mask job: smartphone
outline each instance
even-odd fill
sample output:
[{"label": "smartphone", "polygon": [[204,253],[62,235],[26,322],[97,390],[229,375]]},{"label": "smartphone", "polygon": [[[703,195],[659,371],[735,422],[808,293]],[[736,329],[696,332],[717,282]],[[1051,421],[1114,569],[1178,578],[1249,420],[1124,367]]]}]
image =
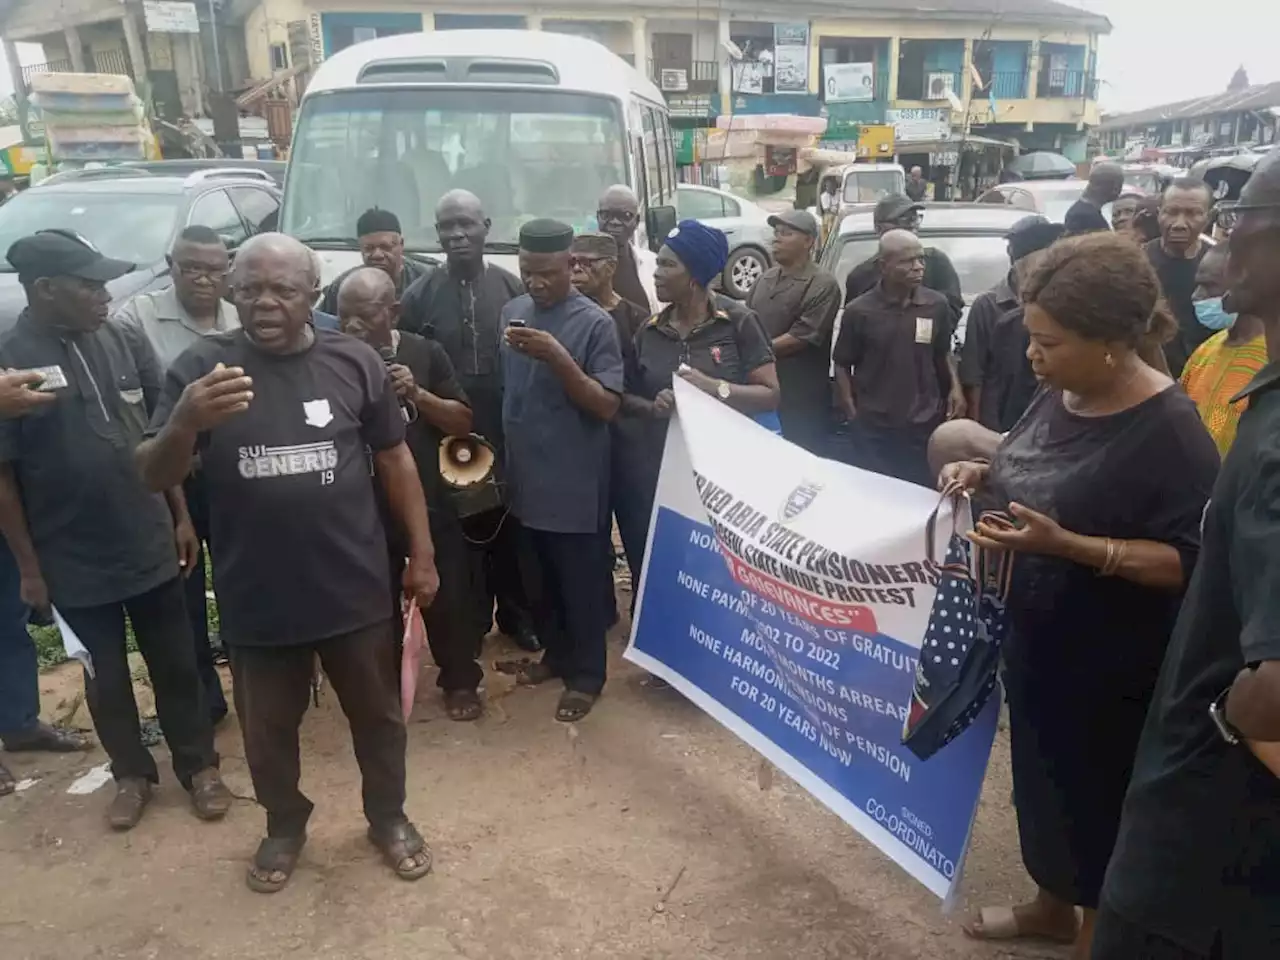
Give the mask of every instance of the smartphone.
[{"label": "smartphone", "polygon": [[43,392],[49,392],[66,388],[68,384],[65,374],[60,366],[55,365],[50,366],[31,368],[28,372],[38,373],[42,378],[40,383],[33,386],[32,389]]},{"label": "smartphone", "polygon": [[521,328],[525,328],[527,325],[525,320],[518,318],[513,318],[508,321],[508,327]]}]

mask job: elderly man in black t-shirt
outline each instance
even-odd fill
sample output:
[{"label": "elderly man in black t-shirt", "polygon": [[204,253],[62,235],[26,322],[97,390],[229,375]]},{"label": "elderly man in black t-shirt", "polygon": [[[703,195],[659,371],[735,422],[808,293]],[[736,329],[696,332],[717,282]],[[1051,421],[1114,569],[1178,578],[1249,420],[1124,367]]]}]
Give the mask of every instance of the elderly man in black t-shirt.
[{"label": "elderly man in black t-shirt", "polygon": [[[424,614],[429,645],[439,672],[437,680],[450,718],[457,721],[478,720],[483,708],[477,692],[484,673],[477,660],[483,635],[469,609],[468,551],[457,512],[440,478],[440,443],[445,436],[467,437],[472,429],[472,411],[442,345],[394,327],[399,307],[393,282],[382,272],[368,267],[349,274],[337,296],[341,330],[377,349],[386,364],[406,422],[406,441],[414,456],[426,496],[441,583],[434,603]],[[403,567],[406,550],[403,537],[390,525],[388,531],[393,573]],[[401,591],[396,583],[394,609],[399,609]]]},{"label": "elderly man in black t-shirt", "polygon": [[299,734],[317,655],[347,717],[361,774],[369,837],[399,877],[416,880],[430,870],[431,854],[404,812],[406,731],[399,700],[396,621],[390,607],[391,577],[374,486],[378,482],[407,544],[403,591],[428,607],[439,584],[423,491],[405,436],[404,417],[383,361],[371,347],[336,331],[316,330],[310,322],[315,275],[309,251],[294,239],[272,232],[254,237],[238,251],[231,287],[243,329],[202,339],[171,364],[147,440],[137,452],[144,479],[156,490],[183,479],[197,450],[206,476],[222,629],[231,657],[234,699],[257,800],[267,810],[267,832],[248,871],[247,884],[257,892],[272,893],[286,885],[304,845],[312,804],[299,790]]}]

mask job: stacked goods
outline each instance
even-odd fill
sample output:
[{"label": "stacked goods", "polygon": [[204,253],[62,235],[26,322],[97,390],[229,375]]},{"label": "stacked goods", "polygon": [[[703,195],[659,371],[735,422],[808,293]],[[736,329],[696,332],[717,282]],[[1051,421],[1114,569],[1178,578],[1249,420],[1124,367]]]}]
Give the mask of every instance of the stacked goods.
[{"label": "stacked goods", "polygon": [[153,138],[145,117],[143,104],[135,94],[132,82],[126,75],[55,73],[32,76],[32,102],[39,110],[50,159],[55,167],[65,162],[140,160],[147,158]]}]

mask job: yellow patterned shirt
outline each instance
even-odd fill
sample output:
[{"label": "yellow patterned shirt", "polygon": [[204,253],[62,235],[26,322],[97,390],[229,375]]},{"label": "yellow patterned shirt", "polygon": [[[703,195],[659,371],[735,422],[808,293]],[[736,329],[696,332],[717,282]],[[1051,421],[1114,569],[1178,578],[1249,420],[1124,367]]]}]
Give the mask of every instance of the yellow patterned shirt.
[{"label": "yellow patterned shirt", "polygon": [[1230,402],[1231,398],[1250,383],[1256,374],[1268,361],[1265,338],[1261,336],[1237,345],[1228,345],[1226,341],[1229,331],[1221,331],[1199,346],[1188,361],[1181,376],[1182,385],[1195,404],[1202,419],[1214,440],[1221,456],[1225,457],[1235,438],[1239,419],[1248,401]]}]

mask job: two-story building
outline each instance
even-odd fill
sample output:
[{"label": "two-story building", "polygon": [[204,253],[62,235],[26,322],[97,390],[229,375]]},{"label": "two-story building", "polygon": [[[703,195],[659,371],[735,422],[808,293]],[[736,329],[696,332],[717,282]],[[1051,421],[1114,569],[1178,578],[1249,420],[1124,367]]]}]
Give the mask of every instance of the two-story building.
[{"label": "two-story building", "polygon": [[1011,141],[1023,149],[1052,149],[1083,161],[1090,128],[1097,124],[1096,39],[1111,30],[1107,19],[1054,0],[1022,0],[1014,6],[998,0],[944,0],[927,10],[909,10],[889,0],[805,0],[789,5],[773,0],[703,0],[683,5],[615,0],[518,4],[508,0],[409,2],[402,0],[226,0],[225,19],[243,23],[250,70],[259,81],[285,69],[306,70],[350,44],[391,34],[450,29],[522,29],[555,31],[591,37],[650,74],[668,98],[677,126],[712,126],[718,117],[766,114],[826,117],[829,142],[850,142],[862,124],[894,123],[903,143],[935,144],[968,136]]},{"label": "two-story building", "polygon": [[1135,157],[1145,151],[1154,151],[1171,159],[1236,148],[1265,147],[1277,142],[1280,131],[1280,82],[1248,86],[1247,82],[1225,92],[1103,118],[1098,130],[1099,146],[1110,155]]}]

